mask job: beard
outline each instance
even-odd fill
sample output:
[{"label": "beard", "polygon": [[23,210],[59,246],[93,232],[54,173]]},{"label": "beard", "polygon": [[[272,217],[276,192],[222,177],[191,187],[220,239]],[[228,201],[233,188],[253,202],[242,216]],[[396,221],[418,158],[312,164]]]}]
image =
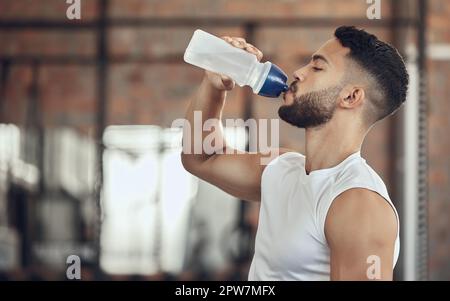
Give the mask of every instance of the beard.
[{"label": "beard", "polygon": [[[318,127],[327,123],[333,116],[336,109],[336,100],[342,88],[341,86],[337,86],[329,88],[323,90],[309,93],[295,97],[293,103],[289,105],[284,105],[279,108],[278,113],[280,118],[284,121],[299,128],[311,128]],[[296,89],[296,85],[294,83],[292,91],[295,93]]]}]

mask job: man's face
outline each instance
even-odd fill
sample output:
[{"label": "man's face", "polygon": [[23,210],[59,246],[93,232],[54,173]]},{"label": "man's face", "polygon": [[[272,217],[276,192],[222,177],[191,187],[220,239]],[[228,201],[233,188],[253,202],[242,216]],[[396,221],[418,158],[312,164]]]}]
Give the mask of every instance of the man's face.
[{"label": "man's face", "polygon": [[338,40],[334,38],[325,43],[313,56],[309,64],[294,72],[294,81],[291,85],[289,90],[283,96],[284,102],[278,112],[281,119],[295,126],[302,128],[310,128],[319,126],[325,124],[333,117],[342,87],[346,63],[346,56],[350,50],[342,46]]}]

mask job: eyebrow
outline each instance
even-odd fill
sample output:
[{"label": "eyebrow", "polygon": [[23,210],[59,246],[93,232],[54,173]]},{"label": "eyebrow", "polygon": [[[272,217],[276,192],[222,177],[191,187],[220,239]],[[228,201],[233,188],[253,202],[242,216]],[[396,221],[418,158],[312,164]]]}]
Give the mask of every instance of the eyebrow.
[{"label": "eyebrow", "polygon": [[312,60],[314,61],[321,60],[328,64],[329,66],[329,63],[327,59],[322,55],[318,54],[316,54],[312,56]]}]

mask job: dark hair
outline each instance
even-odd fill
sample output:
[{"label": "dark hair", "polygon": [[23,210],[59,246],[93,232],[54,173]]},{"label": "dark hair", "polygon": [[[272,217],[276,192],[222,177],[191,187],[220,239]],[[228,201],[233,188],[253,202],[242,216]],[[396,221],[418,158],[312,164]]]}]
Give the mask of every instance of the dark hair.
[{"label": "dark hair", "polygon": [[372,122],[378,121],[392,114],[404,103],[406,99],[409,81],[409,77],[403,59],[397,50],[389,44],[379,40],[375,35],[367,33],[366,31],[358,29],[352,26],[343,26],[336,29],[335,36],[343,46],[350,49],[349,57],[354,61],[374,78],[376,87],[373,87],[381,93],[381,97],[368,95],[373,107]]}]

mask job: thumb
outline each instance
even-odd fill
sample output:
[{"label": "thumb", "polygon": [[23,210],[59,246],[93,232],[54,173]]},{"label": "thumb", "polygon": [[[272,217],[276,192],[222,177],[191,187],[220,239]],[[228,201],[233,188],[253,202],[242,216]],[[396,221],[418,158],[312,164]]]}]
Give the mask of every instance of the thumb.
[{"label": "thumb", "polygon": [[221,75],[221,77],[222,83],[227,90],[230,90],[234,88],[235,84],[235,83],[231,78],[227,76]]}]

